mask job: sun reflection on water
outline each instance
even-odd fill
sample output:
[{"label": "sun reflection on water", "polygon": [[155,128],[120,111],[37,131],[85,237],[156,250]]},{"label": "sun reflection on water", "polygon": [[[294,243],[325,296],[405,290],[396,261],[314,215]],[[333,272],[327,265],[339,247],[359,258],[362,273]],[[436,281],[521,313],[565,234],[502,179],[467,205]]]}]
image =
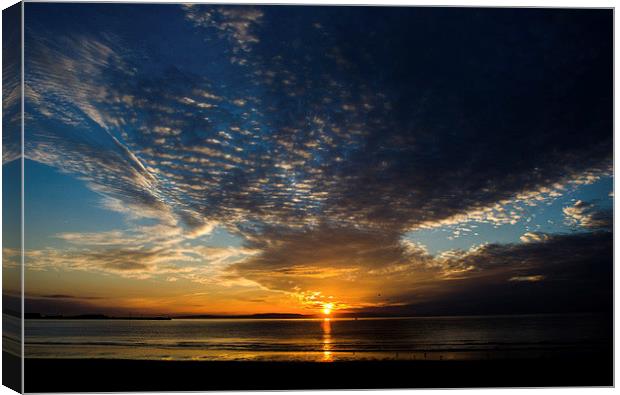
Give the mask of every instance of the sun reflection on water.
[{"label": "sun reflection on water", "polygon": [[332,348],[331,329],[331,322],[330,318],[325,318],[321,324],[323,331],[323,357],[322,362],[333,362]]}]

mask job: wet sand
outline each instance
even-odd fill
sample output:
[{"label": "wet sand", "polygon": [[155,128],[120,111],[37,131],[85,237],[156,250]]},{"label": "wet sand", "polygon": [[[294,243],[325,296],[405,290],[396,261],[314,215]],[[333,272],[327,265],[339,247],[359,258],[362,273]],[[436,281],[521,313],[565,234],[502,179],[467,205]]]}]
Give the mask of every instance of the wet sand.
[{"label": "wet sand", "polygon": [[506,360],[448,361],[362,361],[325,363],[313,362],[239,362],[129,360],[93,359],[25,359],[25,388],[26,392],[151,391],[262,390],[309,389],[416,388],[509,387],[613,386],[613,363],[611,352],[578,357],[546,358]]}]

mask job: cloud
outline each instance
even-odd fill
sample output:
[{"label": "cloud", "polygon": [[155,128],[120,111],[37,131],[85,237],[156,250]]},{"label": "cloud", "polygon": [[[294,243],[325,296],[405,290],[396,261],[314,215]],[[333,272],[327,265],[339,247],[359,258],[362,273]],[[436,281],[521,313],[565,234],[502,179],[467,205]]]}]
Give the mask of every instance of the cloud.
[{"label": "cloud", "polygon": [[[410,281],[408,286],[402,287],[400,296],[392,298],[393,303],[378,307],[359,307],[360,310],[386,313],[409,314],[490,314],[595,311],[610,311],[612,298],[613,237],[609,232],[550,236],[547,240],[518,244],[490,244],[469,252],[456,253],[450,260],[440,259],[435,279],[426,285]],[[450,267],[466,267],[470,269],[458,276],[443,277],[446,265]]]},{"label": "cloud", "polygon": [[194,226],[186,235],[190,238],[195,238],[210,234],[215,229],[218,224],[217,222],[205,222],[201,224]]},{"label": "cloud", "polygon": [[574,226],[578,226],[589,229],[598,229],[596,228],[610,229],[613,224],[613,218],[611,210],[599,210],[594,204],[578,200],[574,204],[573,206],[568,206],[563,208],[563,212],[567,223]]},{"label": "cloud", "polygon": [[520,236],[520,240],[524,243],[537,242],[548,240],[550,236],[544,233],[538,232],[527,232]]},{"label": "cloud", "polygon": [[239,6],[215,7],[207,5],[187,4],[182,6],[186,14],[186,18],[196,26],[203,28],[212,29],[219,32],[220,36],[229,41],[232,45],[232,51],[231,62],[243,65],[247,64],[247,58],[243,57],[243,52],[250,52],[254,44],[260,42],[259,36],[254,32],[261,21],[264,14],[262,10],[257,7]]},{"label": "cloud", "polygon": [[518,276],[512,277],[508,280],[511,281],[516,281],[523,282],[521,281],[534,282],[538,282],[544,280],[545,276],[541,275],[531,275],[529,276]]},{"label": "cloud", "polygon": [[176,261],[187,261],[192,259],[178,252],[157,248],[146,248],[142,249],[138,247],[126,248],[117,248],[112,247],[91,249],[87,248],[61,250],[49,248],[40,250],[29,249],[25,254],[25,266],[28,271],[66,270],[71,271],[87,271],[105,273],[114,273],[128,277],[141,278],[146,278],[154,274],[159,262]]},{"label": "cloud", "polygon": [[[413,261],[420,262],[431,259],[422,246],[406,241],[400,241],[398,234],[388,234],[343,228],[322,227],[318,230],[280,233],[277,229],[263,232],[248,245],[259,253],[233,264],[225,270],[233,275],[251,280],[269,289],[293,294],[309,308],[313,308],[328,300],[331,295],[340,308],[358,303],[360,295],[353,295],[360,291],[364,282],[371,278],[386,278],[404,273],[411,265]],[[366,293],[374,293],[376,284],[361,292]]]},{"label": "cloud", "polygon": [[[227,267],[257,253],[257,251],[242,247],[219,247],[193,246],[187,243],[193,235],[169,235],[165,233],[168,229],[158,225],[123,231],[120,230],[96,233],[63,233],[56,236],[60,239],[68,242],[70,246],[51,247],[40,249],[27,249],[25,256],[25,266],[28,271],[85,271],[93,273],[110,274],[122,277],[137,279],[155,278],[169,281],[182,279],[201,284],[216,284],[224,286],[247,283],[241,280],[228,278],[224,273]],[[3,267],[18,267],[20,254],[18,250],[3,248]]]},{"label": "cloud", "polygon": [[36,297],[47,299],[75,299],[92,300],[103,299],[102,297],[90,296],[77,296],[65,294],[46,294],[44,295],[37,295]]},{"label": "cloud", "polygon": [[[77,178],[101,195],[101,206],[124,214],[129,222],[127,231],[56,235],[72,247],[38,254],[36,265],[144,276],[163,275],[207,282],[216,279],[252,283],[277,292],[291,293],[313,303],[336,295],[343,284],[368,289],[340,302],[349,305],[394,305],[411,302],[400,290],[416,293],[419,299],[438,292],[439,283],[460,281],[502,271],[503,282],[518,286],[511,278],[543,275],[548,283],[558,274],[540,271],[538,257],[518,260],[510,255],[558,243],[557,236],[526,232],[520,246],[487,245],[432,257],[422,248],[402,241],[406,232],[474,221],[498,225],[522,222],[524,208],[545,204],[575,188],[612,174],[612,126],[611,24],[597,13],[562,14],[548,22],[539,12],[491,11],[498,16],[471,23],[468,10],[447,30],[428,25],[433,10],[385,10],[390,18],[378,18],[371,11],[325,8],[316,29],[317,17],[300,8],[188,5],[168,22],[187,35],[177,51],[170,51],[165,33],[154,31],[137,37],[110,24],[80,25],[71,31],[47,25],[39,10],[31,14],[43,25],[27,32],[27,158],[54,167]],[[220,226],[244,241],[244,246],[210,270],[195,264],[195,260],[218,261],[213,255],[184,242],[211,233]],[[585,206],[565,208],[566,215],[588,230],[604,228],[604,219]],[[153,218],[159,228],[139,227],[139,221]],[[449,33],[472,28],[472,37]],[[434,37],[432,46],[419,37]]]},{"label": "cloud", "polygon": [[21,128],[21,101],[23,93],[21,87],[21,32],[20,34],[21,24],[16,22],[10,22],[8,20],[17,21],[17,17],[6,17],[7,22],[5,26],[3,42],[4,58],[2,76],[2,163],[4,165],[21,157],[21,141],[22,137]]},{"label": "cloud", "polygon": [[[584,292],[593,293],[607,289],[605,284],[611,270],[611,234],[605,232],[567,235],[547,235],[529,238],[524,244],[483,244],[467,250],[451,250],[433,257],[419,246],[385,235],[324,228],[320,232],[289,235],[285,238],[275,234],[273,239],[263,239],[258,248],[263,252],[229,266],[227,270],[239,276],[253,280],[268,289],[280,291],[294,295],[309,309],[314,309],[326,302],[337,302],[339,309],[376,309],[380,307],[411,306],[436,300],[447,300],[452,295],[464,295],[477,294],[484,287],[493,285],[499,288],[510,283],[535,283],[543,281],[557,285],[585,287]],[[527,299],[526,290],[513,289],[514,297]],[[593,283],[602,289],[589,288]],[[490,290],[487,298],[494,298]],[[416,311],[412,306],[410,312]]]},{"label": "cloud", "polygon": [[99,245],[103,246],[110,245],[121,245],[126,244],[130,245],[135,243],[136,241],[130,238],[129,239],[124,236],[126,236],[122,231],[116,230],[116,231],[89,233],[62,233],[55,236],[71,243],[90,245]]},{"label": "cloud", "polygon": [[[436,79],[420,82],[416,73],[401,75],[402,81],[385,80],[369,81],[363,77],[396,67],[379,56],[384,47],[367,44],[361,49],[335,31],[323,42],[305,49],[308,63],[295,66],[282,55],[292,55],[296,49],[279,44],[264,48],[248,31],[268,13],[266,8],[194,6],[184,6],[191,23],[213,25],[233,40],[233,47],[249,41],[257,45],[251,53],[254,70],[226,83],[226,91],[213,80],[172,65],[158,75],[140,73],[136,56],[128,49],[134,44],[128,39],[92,36],[45,38],[32,36],[28,83],[42,99],[28,98],[32,116],[29,157],[81,176],[103,194],[131,204],[131,211],[165,212],[176,217],[201,218],[197,226],[203,227],[212,221],[235,223],[244,222],[297,226],[316,225],[326,218],[341,225],[409,230],[470,221],[514,224],[522,218],[518,210],[503,210],[505,204],[528,205],[559,196],[567,185],[589,180],[609,172],[611,161],[611,117],[601,113],[600,107],[584,107],[578,97],[568,94],[524,96],[531,81],[514,81],[492,74],[483,78],[474,68],[463,70],[471,76],[468,86],[488,87],[489,103],[506,101],[501,90],[519,92],[521,104],[501,106],[494,111],[472,104],[468,112],[461,111],[466,91],[437,85]],[[558,75],[547,80],[550,86],[572,84],[575,89],[584,89],[601,63],[600,58],[579,59],[577,50],[563,55],[580,66],[579,73],[558,63]],[[336,61],[325,61],[325,49],[340,41],[340,56],[353,59],[363,49],[371,61],[353,64],[344,75]],[[565,116],[572,108],[595,127],[587,136]],[[92,133],[62,132],[48,124],[52,118],[77,127],[91,129]],[[528,61],[545,50],[530,45],[527,52],[515,51],[513,61]],[[280,98],[303,93],[304,106],[280,103]],[[393,36],[402,28],[374,22],[369,25]],[[557,141],[532,150],[531,135],[546,141]],[[562,20],[548,29],[573,30],[571,22]],[[311,23],[299,33],[301,37],[317,34]],[[266,92],[258,99],[247,86],[259,86]],[[318,64],[326,71],[319,76],[309,72]],[[547,127],[547,116],[557,120],[553,128]],[[39,126],[37,111],[48,120]],[[611,97],[601,89],[601,100]],[[421,85],[417,94],[408,87]],[[411,60],[396,52],[405,64]],[[443,43],[434,52],[452,45]],[[496,37],[487,44],[499,45]],[[606,86],[596,79],[593,86]],[[478,52],[467,56],[488,56]],[[422,67],[412,63],[413,71]]]}]

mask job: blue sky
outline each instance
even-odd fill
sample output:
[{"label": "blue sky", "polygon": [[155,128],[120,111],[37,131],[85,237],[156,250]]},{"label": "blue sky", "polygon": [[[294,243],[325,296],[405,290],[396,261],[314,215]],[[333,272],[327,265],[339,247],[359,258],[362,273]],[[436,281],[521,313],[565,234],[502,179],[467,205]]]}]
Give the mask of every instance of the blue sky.
[{"label": "blue sky", "polygon": [[[451,249],[468,249],[473,246],[485,243],[519,243],[522,235],[528,232],[540,232],[550,234],[570,233],[584,231],[580,227],[573,224],[567,219],[563,209],[574,205],[576,201],[583,201],[596,202],[601,209],[611,210],[613,203],[613,177],[605,177],[588,185],[582,185],[572,188],[556,198],[546,201],[535,206],[525,206],[523,211],[518,211],[520,217],[515,224],[497,224],[472,221],[463,222],[458,224],[410,232],[406,237],[410,240],[421,243],[426,246],[430,253],[435,254]],[[505,210],[514,210],[513,206],[507,205]]]},{"label": "blue sky", "polygon": [[[52,302],[68,311],[142,309],[146,312],[208,312],[231,313],[280,311],[315,312],[331,302],[336,311],[447,308],[472,298],[491,301],[501,292],[513,292],[514,312],[531,305],[533,285],[555,296],[551,311],[571,298],[564,289],[600,290],[582,279],[593,263],[609,270],[613,173],[612,163],[611,16],[607,10],[475,9],[107,4],[28,4],[26,16],[26,211],[28,286],[33,311]],[[10,169],[16,158],[9,150],[4,163]]]}]

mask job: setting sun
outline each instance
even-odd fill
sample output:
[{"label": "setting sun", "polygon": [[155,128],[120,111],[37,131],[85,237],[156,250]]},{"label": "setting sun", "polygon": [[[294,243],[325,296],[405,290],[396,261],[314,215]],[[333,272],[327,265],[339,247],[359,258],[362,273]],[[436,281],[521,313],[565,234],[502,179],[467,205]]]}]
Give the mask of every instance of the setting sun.
[{"label": "setting sun", "polygon": [[323,307],[323,313],[326,315],[330,315],[331,312],[333,308],[333,304],[331,303],[325,303]]}]

